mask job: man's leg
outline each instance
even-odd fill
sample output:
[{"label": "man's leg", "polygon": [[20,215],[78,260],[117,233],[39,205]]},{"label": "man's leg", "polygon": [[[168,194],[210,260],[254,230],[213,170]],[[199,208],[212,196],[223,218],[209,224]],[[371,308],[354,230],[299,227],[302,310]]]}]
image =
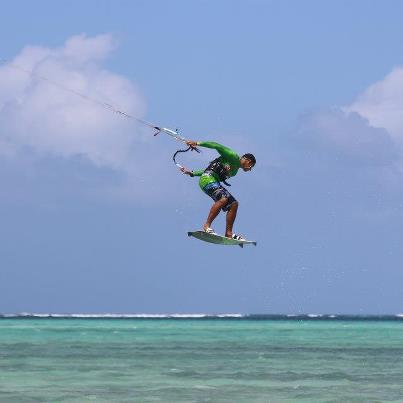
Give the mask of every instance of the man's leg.
[{"label": "man's leg", "polygon": [[224,207],[227,202],[227,198],[222,198],[214,203],[210,210],[207,220],[203,227],[205,230],[210,227],[211,227],[212,223],[219,213],[222,208]]},{"label": "man's leg", "polygon": [[231,238],[233,234],[233,226],[237,213],[238,206],[238,202],[234,201],[227,212],[226,221],[226,232],[225,236]]}]

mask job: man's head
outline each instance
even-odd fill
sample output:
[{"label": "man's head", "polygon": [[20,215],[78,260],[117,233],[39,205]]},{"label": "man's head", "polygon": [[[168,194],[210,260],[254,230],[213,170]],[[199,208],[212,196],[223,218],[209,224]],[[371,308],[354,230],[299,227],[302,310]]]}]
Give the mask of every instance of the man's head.
[{"label": "man's head", "polygon": [[241,168],[245,171],[250,171],[255,165],[256,164],[256,160],[253,154],[247,153],[242,156],[240,160]]}]

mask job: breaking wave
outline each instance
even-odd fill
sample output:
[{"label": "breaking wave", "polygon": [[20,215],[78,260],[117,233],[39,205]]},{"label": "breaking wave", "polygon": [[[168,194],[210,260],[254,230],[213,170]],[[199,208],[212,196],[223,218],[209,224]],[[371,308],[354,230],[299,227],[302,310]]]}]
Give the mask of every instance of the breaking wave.
[{"label": "breaking wave", "polygon": [[69,313],[33,313],[24,312],[20,313],[6,313],[0,314],[0,319],[13,318],[64,319],[174,319],[178,320],[183,319],[193,319],[197,320],[210,319],[249,320],[308,320],[312,321],[329,320],[395,320],[403,320],[403,313],[384,315],[357,315],[335,314],[314,314],[310,313],[306,314],[249,314],[231,313],[219,314],[197,313],[174,313],[170,314],[126,313]]}]

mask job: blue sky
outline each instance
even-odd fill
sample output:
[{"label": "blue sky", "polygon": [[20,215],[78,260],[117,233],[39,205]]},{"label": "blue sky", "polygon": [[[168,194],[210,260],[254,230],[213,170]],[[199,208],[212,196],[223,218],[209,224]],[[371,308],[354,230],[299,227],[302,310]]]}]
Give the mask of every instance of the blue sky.
[{"label": "blue sky", "polygon": [[[171,313],[175,312],[306,313],[396,313],[403,312],[402,283],[403,127],[400,117],[403,104],[402,2],[396,1],[218,1],[60,1],[14,2],[3,5],[0,27],[1,58],[13,60],[64,85],[168,127],[179,128],[184,136],[198,140],[216,140],[242,152],[253,152],[258,159],[254,172],[237,174],[230,189],[241,203],[235,229],[258,242],[258,248],[224,248],[187,238],[186,232],[201,227],[210,206],[210,200],[200,192],[196,181],[179,174],[170,159],[179,144],[167,137],[155,137],[146,129],[3,64],[0,71],[0,312],[104,312]],[[191,168],[203,167],[215,154],[207,149],[202,156],[190,155],[183,160]],[[222,232],[224,222],[221,216],[214,227]]]}]

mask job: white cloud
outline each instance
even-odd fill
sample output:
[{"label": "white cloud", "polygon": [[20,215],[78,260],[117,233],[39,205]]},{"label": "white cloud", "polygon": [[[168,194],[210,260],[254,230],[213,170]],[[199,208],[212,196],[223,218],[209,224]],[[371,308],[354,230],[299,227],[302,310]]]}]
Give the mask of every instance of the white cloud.
[{"label": "white cloud", "polygon": [[345,162],[354,163],[358,166],[388,166],[393,170],[403,172],[403,68],[396,68],[383,79],[370,86],[355,98],[357,99],[349,105],[341,107],[334,107],[326,110],[316,111],[307,114],[301,118],[297,132],[300,142],[306,146],[313,147],[319,152],[330,154]]},{"label": "white cloud", "polygon": [[361,94],[357,98],[353,103],[344,109],[349,112],[356,112],[368,121],[371,126],[385,128],[393,137],[398,143],[403,144],[403,121],[402,117],[403,111],[403,68],[400,67],[395,69],[382,80],[372,85]]},{"label": "white cloud", "polygon": [[[390,210],[391,215],[400,214],[400,206],[403,188],[403,119],[401,118],[403,109],[403,67],[394,70],[382,80],[372,85],[362,92],[351,105],[328,108],[309,112],[301,117],[296,128],[291,135],[294,148],[288,160],[289,170],[299,171],[304,173],[314,185],[314,193],[325,195],[336,191],[340,204],[345,194],[345,205],[352,203],[353,199],[357,201],[357,206],[367,206],[371,214],[375,209]],[[305,183],[308,179],[301,178]]]},{"label": "white cloud", "polygon": [[103,68],[100,62],[109,56],[114,47],[113,38],[109,35],[100,35],[92,38],[84,35],[69,38],[62,47],[54,49],[34,46],[25,47],[11,63],[32,71],[34,75],[27,74],[6,64],[0,68],[0,154],[17,155],[20,150],[32,149],[38,156],[47,155],[67,158],[82,156],[95,165],[131,172],[133,155],[136,149],[136,144],[143,141],[141,133],[134,124],[96,105],[37,77],[42,76],[54,82],[89,96],[94,99],[108,102],[135,116],[142,116],[145,108],[144,101],[134,84],[124,77],[113,73]]},{"label": "white cloud", "polygon": [[[178,199],[177,193],[185,190],[189,183],[177,173],[170,161],[177,144],[172,142],[173,147],[164,147],[168,143],[161,139],[155,140],[150,130],[132,120],[125,119],[95,103],[76,95],[74,91],[101,102],[105,102],[133,116],[141,118],[145,111],[145,102],[136,86],[129,80],[104,68],[102,62],[109,56],[115,45],[112,35],[93,36],[79,35],[68,39],[62,47],[54,48],[27,46],[10,63],[0,65],[0,165],[8,168],[2,171],[2,190],[9,193],[9,200],[45,201],[70,195],[108,200],[153,204],[165,203],[172,198]],[[11,64],[32,72],[27,74]]]},{"label": "white cloud", "polygon": [[339,108],[333,108],[327,110],[317,111],[304,115],[300,120],[297,132],[300,142],[320,154],[325,154],[352,164],[359,166],[384,166],[393,165],[399,158],[398,152],[392,138],[386,130],[382,128],[375,128],[368,124],[368,121],[356,113],[347,113]]}]

